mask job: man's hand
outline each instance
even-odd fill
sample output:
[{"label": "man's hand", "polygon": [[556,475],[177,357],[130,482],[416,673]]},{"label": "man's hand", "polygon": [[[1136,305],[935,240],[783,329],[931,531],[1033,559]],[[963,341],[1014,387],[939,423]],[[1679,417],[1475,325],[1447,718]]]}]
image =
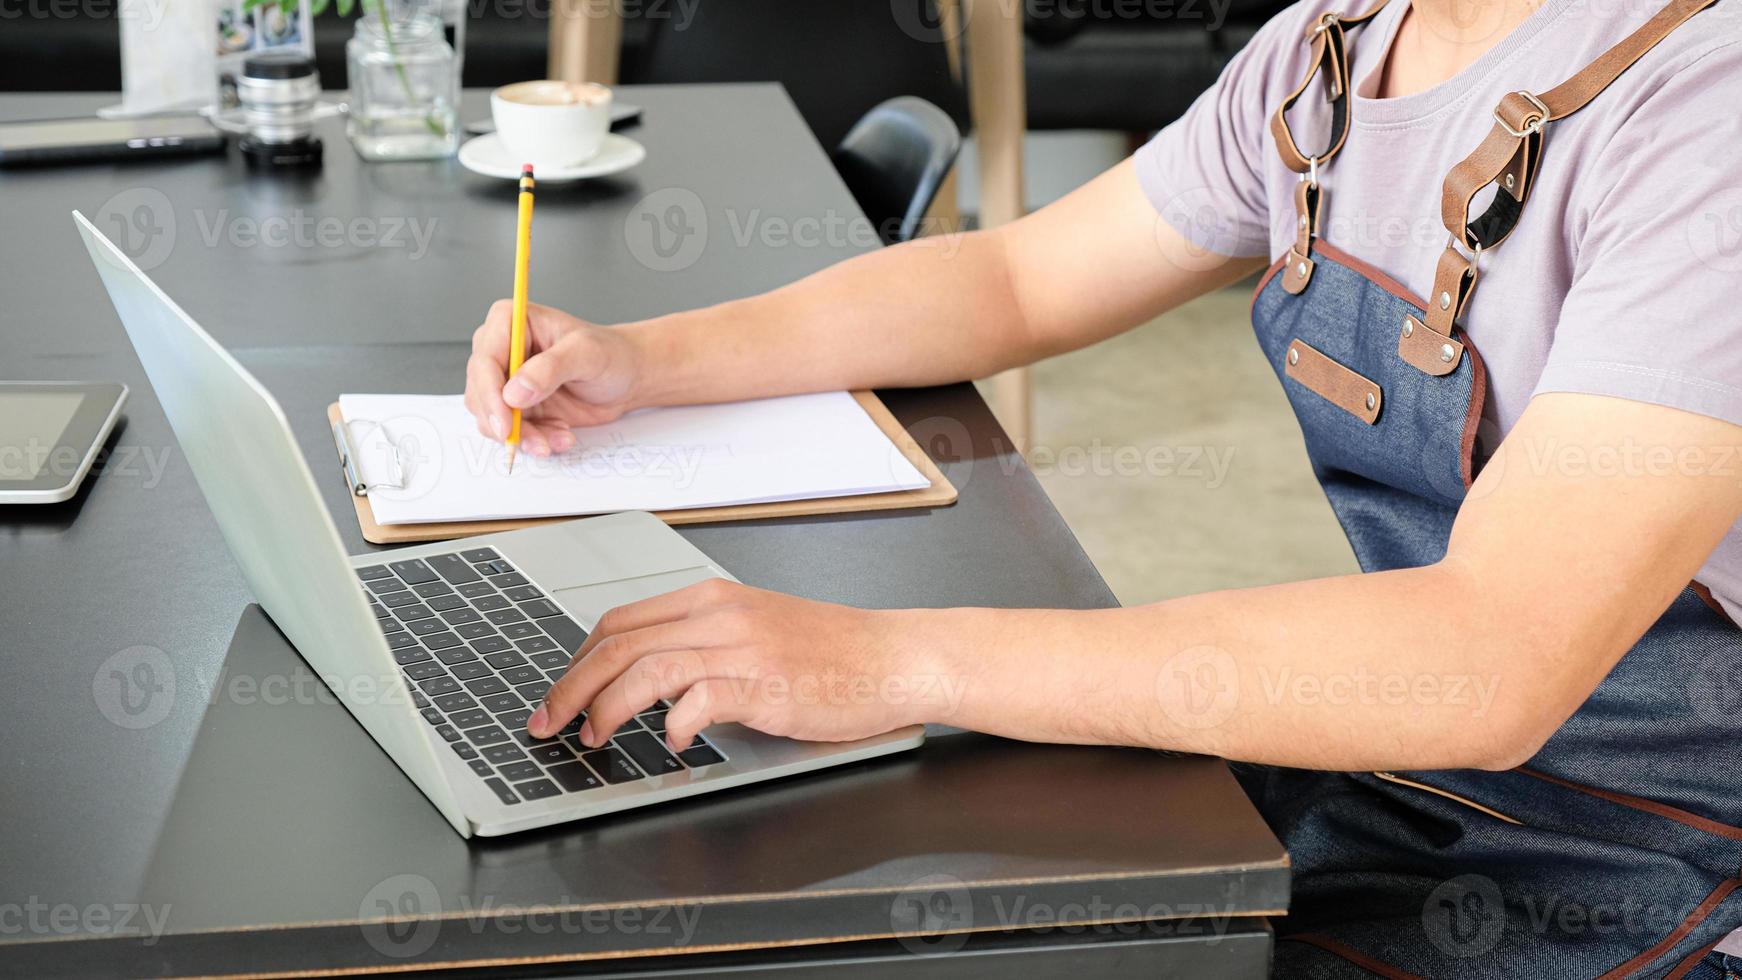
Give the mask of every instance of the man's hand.
[{"label": "man's hand", "polygon": [[571,427],[594,425],[614,420],[628,410],[641,370],[634,343],[620,331],[588,323],[553,308],[528,304],[529,357],[511,382],[506,378],[512,305],[508,299],[493,303],[484,324],[475,331],[467,372],[465,403],[485,436],[504,441],[508,435],[512,408],[523,409],[522,439],[526,450],[537,456],[566,451],[574,445]]},{"label": "man's hand", "polygon": [[871,611],[801,599],[716,579],[608,611],[529,721],[528,731],[539,738],[554,735],[584,710],[590,712],[579,733],[588,746],[601,746],[620,726],[664,697],[674,702],[666,717],[667,744],[674,751],[684,751],[703,727],[720,722],[736,722],[769,734],[818,741],[847,741],[876,735],[943,713],[944,694],[950,689],[914,650],[923,647],[901,612]]}]

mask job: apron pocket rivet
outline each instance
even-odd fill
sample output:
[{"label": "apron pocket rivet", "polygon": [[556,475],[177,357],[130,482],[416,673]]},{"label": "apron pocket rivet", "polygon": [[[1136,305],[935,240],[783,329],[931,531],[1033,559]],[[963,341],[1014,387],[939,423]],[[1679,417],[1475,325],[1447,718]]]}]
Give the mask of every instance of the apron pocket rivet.
[{"label": "apron pocket rivet", "polygon": [[1365,405],[1368,410],[1374,409],[1376,402],[1376,396],[1370,392],[1366,396],[1365,401]]},{"label": "apron pocket rivet", "polygon": [[1448,344],[1443,344],[1440,349],[1440,358],[1442,362],[1450,362],[1454,356],[1454,349]]},{"label": "apron pocket rivet", "polygon": [[1451,298],[1448,292],[1442,291],[1439,298],[1439,305],[1442,310],[1446,310],[1450,308],[1451,302]]},{"label": "apron pocket rivet", "polygon": [[1403,334],[1405,337],[1409,337],[1413,335],[1413,324],[1406,320],[1403,330]]},{"label": "apron pocket rivet", "polygon": [[1299,358],[1299,350],[1291,348],[1288,353],[1288,360],[1291,365],[1298,364]]}]

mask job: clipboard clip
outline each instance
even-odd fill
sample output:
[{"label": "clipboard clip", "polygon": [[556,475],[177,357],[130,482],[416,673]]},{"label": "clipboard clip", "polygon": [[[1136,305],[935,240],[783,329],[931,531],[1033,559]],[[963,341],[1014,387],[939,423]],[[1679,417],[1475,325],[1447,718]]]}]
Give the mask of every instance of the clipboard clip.
[{"label": "clipboard clip", "polygon": [[[353,449],[347,422],[342,420],[332,423],[332,433],[336,450],[339,456],[342,473],[354,496],[365,497],[371,488],[389,490],[404,490],[404,467],[399,448],[391,439],[384,437],[383,441],[390,455],[390,460],[393,470],[393,482],[378,480],[371,484],[365,478],[356,453]],[[386,434],[379,423],[369,422],[372,426]]]}]

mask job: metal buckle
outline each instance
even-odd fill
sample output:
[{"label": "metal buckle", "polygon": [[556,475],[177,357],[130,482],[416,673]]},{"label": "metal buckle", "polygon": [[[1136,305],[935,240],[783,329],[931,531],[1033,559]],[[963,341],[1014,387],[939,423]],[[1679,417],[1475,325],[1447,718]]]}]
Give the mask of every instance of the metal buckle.
[{"label": "metal buckle", "polygon": [[1309,162],[1309,172],[1298,174],[1298,180],[1302,182],[1306,182],[1314,187],[1318,187],[1318,168],[1320,157],[1315,156],[1307,158]]},{"label": "metal buckle", "polygon": [[1308,35],[1309,38],[1315,37],[1329,29],[1332,26],[1340,21],[1340,16],[1332,11],[1322,14],[1317,24]]},{"label": "metal buckle", "polygon": [[1519,90],[1515,93],[1526,99],[1541,113],[1526,123],[1522,130],[1514,130],[1500,114],[1500,110],[1496,108],[1493,114],[1494,121],[1511,136],[1521,139],[1541,131],[1549,119],[1550,110],[1538,97],[1527,91]]}]

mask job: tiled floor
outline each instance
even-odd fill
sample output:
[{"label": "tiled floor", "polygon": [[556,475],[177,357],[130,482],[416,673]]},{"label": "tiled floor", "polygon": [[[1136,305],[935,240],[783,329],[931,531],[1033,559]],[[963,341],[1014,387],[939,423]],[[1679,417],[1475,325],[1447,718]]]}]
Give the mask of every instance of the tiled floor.
[{"label": "tiled floor", "polygon": [[1225,289],[1106,343],[1040,364],[1034,370],[1034,438],[1028,461],[1121,601],[1128,605],[1210,590],[1356,572],[1353,556],[1308,467],[1300,433],[1276,379],[1257,347],[1247,320],[1250,286]]}]

